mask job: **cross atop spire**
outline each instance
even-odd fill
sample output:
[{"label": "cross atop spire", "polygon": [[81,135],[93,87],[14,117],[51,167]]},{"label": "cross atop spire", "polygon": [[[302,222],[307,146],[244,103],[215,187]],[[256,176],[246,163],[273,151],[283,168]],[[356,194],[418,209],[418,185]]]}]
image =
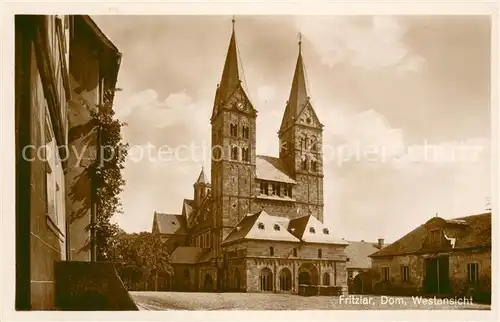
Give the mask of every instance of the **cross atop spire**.
[{"label": "cross atop spire", "polygon": [[301,49],[302,47],[302,35],[303,34],[299,33],[299,41],[298,43],[299,47],[299,51],[294,74],[292,84],[292,86],[289,97],[289,102],[293,116],[297,117],[302,110],[306,104],[308,100],[308,96],[306,83],[305,74]]},{"label": "cross atop spire", "polygon": [[226,56],[226,59],[219,87],[217,93],[217,99],[220,101],[224,101],[229,98],[233,91],[236,89],[240,82],[239,67],[237,49],[236,44],[235,31],[234,29],[235,19],[233,15],[232,22],[232,27],[233,25],[232,33]]},{"label": "cross atop spire", "polygon": [[298,37],[299,41],[298,39],[299,53],[301,53],[302,41],[302,34],[303,33],[299,32]]},{"label": "cross atop spire", "polygon": [[232,24],[233,30],[234,32],[235,23],[236,19],[235,21],[235,15],[233,15],[232,18]]}]

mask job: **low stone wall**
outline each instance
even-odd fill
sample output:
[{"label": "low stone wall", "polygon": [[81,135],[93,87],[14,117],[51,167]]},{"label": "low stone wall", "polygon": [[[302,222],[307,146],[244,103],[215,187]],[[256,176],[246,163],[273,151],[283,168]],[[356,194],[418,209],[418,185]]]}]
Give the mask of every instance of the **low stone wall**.
[{"label": "low stone wall", "polygon": [[125,288],[112,263],[95,262],[60,261],[55,263],[56,293],[56,305],[58,309],[65,310],[129,310],[139,310]]},{"label": "low stone wall", "polygon": [[299,289],[298,294],[302,296],[340,296],[342,293],[342,287],[338,286],[329,286],[307,285],[299,285]]}]

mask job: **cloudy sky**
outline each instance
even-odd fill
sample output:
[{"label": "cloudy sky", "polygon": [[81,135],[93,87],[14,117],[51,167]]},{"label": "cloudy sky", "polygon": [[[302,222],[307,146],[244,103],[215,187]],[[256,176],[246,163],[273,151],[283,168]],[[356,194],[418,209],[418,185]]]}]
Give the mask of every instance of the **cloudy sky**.
[{"label": "cloudy sky", "polygon": [[[303,34],[303,51],[310,94],[314,108],[324,126],[324,159],[325,222],[340,237],[355,240],[396,239],[436,214],[448,218],[467,215],[484,210],[490,191],[490,21],[485,17],[436,16],[374,17],[254,17],[236,17],[236,34],[247,93],[258,111],[257,150],[259,154],[278,155],[277,132],[288,96],[297,54],[298,32]],[[115,108],[119,118],[129,124],[124,130],[124,139],[134,148],[124,170],[127,183],[123,196],[124,213],[116,218],[121,227],[130,232],[151,229],[153,211],[180,213],[183,198],[192,198],[192,186],[202,166],[209,170],[210,164],[206,151],[210,136],[210,117],[216,85],[220,79],[231,31],[231,16],[93,16],[94,20],[124,54],[117,85],[124,90],[116,96]],[[177,153],[176,157],[157,153],[161,146]]]}]

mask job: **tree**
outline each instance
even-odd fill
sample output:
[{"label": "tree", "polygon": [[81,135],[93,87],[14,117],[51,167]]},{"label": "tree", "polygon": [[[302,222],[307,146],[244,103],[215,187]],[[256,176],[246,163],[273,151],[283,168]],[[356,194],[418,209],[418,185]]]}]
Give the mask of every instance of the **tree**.
[{"label": "tree", "polygon": [[111,250],[116,242],[114,239],[120,231],[119,227],[110,221],[113,215],[122,213],[122,205],[119,198],[125,184],[125,180],[123,179],[122,172],[127,154],[128,144],[123,142],[121,130],[126,124],[115,118],[115,114],[111,104],[115,91],[120,89],[109,89],[104,92],[103,103],[92,113],[93,121],[97,130],[97,156],[95,161],[91,166],[93,193],[93,216],[90,229],[91,231],[91,245],[94,259],[101,260],[109,260],[111,255]]},{"label": "tree", "polygon": [[148,281],[154,281],[156,291],[158,288],[158,276],[165,274],[172,274],[172,268],[170,264],[170,257],[167,248],[167,242],[161,239],[159,235],[147,232],[142,232],[133,234],[119,233],[115,239],[117,241],[115,250],[113,260],[121,264],[121,271],[123,280],[128,284],[132,284],[132,288],[136,288],[141,285],[146,289]]}]

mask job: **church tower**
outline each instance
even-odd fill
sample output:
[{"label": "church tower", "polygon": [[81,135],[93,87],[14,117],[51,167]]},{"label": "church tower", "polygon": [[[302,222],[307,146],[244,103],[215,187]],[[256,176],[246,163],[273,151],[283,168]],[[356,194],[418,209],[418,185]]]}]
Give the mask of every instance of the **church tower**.
[{"label": "church tower", "polygon": [[299,50],[290,93],[286,106],[279,132],[280,151],[279,156],[286,166],[289,173],[293,176],[297,183],[294,189],[294,197],[297,201],[299,214],[311,214],[323,223],[323,170],[322,137],[323,126],[316,115],[308,95],[302,52],[302,42],[300,38],[298,47]]},{"label": "church tower", "polygon": [[251,202],[253,195],[253,185],[255,178],[256,156],[256,119],[257,113],[250,101],[242,85],[239,66],[237,46],[233,19],[233,28],[220,83],[216,91],[211,120],[212,146],[211,177],[213,205],[214,210],[212,236],[216,254],[220,256],[220,244],[240,219],[247,215],[250,210]]},{"label": "church tower", "polygon": [[206,197],[209,193],[210,187],[210,185],[204,171],[204,168],[202,167],[201,171],[197,180],[195,184],[194,185],[194,201],[197,209],[198,208],[200,207],[202,202]]}]

